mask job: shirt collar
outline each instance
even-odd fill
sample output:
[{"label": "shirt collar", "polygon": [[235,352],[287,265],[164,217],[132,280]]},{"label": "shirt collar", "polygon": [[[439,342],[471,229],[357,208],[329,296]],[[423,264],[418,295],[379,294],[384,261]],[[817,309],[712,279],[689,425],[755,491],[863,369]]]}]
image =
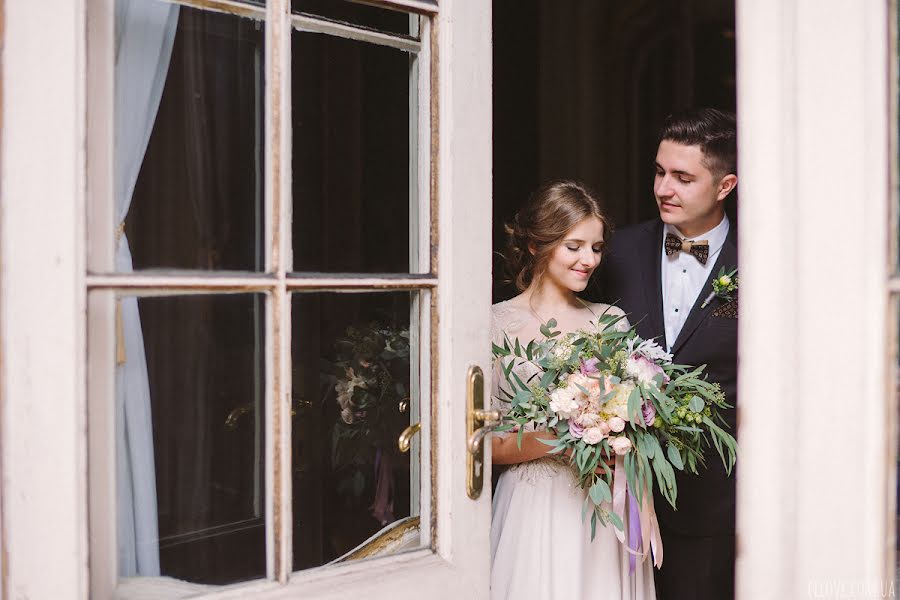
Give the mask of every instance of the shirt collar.
[{"label": "shirt collar", "polygon": [[[702,240],[708,241],[710,255],[719,251],[726,241],[730,227],[730,223],[727,215],[723,215],[722,221],[715,227],[711,230],[691,238],[685,238],[689,241]],[[669,224],[665,224],[663,235],[664,240],[667,233],[672,233],[684,239],[683,234],[674,226]]]}]

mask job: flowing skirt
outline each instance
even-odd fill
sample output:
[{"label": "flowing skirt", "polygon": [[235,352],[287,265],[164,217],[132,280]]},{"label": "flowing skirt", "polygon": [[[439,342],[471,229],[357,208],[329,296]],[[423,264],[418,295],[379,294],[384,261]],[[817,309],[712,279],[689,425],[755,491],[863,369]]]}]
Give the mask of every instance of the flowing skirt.
[{"label": "flowing skirt", "polygon": [[637,557],[634,572],[630,573],[629,552],[617,539],[612,523],[604,527],[598,522],[595,540],[590,540],[590,515],[582,521],[582,509],[585,496],[569,466],[548,458],[517,465],[501,474],[493,499],[491,537],[491,600],[579,600],[655,600],[652,559],[643,562]]}]

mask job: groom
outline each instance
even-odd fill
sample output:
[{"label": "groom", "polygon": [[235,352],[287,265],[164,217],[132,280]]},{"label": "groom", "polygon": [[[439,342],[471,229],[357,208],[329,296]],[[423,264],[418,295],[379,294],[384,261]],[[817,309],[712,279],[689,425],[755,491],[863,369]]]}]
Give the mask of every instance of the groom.
[{"label": "groom", "polygon": [[[654,191],[660,218],[615,232],[601,263],[600,285],[604,300],[624,308],[640,337],[655,338],[673,354],[675,364],[705,365],[709,380],[720,384],[730,405],[737,406],[737,292],[732,300],[716,297],[703,306],[713,289],[712,282],[723,267],[729,273],[737,268],[737,227],[725,215],[725,202],[737,184],[735,115],[712,109],[694,109],[668,117],[659,136]],[[700,469],[700,476],[678,473],[677,511],[657,493],[655,501],[664,547],[664,562],[655,579],[659,600],[726,600],[734,596],[734,570],[735,476],[728,477],[715,450],[706,457],[707,469]],[[735,435],[735,410],[722,413]]]}]

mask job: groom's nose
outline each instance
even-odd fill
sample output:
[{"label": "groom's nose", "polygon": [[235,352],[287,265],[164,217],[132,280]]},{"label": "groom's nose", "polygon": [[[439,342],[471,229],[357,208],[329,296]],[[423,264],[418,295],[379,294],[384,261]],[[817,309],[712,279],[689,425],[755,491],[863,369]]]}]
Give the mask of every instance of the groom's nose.
[{"label": "groom's nose", "polygon": [[654,188],[655,196],[663,198],[671,197],[673,193],[670,179],[667,175],[657,178]]}]

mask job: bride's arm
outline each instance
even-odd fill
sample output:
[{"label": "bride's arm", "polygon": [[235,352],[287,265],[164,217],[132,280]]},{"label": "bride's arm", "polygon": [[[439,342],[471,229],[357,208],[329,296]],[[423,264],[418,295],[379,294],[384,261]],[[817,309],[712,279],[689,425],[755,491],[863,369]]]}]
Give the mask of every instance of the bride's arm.
[{"label": "bride's arm", "polygon": [[518,435],[514,433],[498,434],[491,436],[491,449],[492,463],[504,465],[521,463],[541,458],[552,448],[539,439],[553,439],[556,435],[547,431],[530,431],[523,434],[521,448],[518,447],[517,441]]}]

